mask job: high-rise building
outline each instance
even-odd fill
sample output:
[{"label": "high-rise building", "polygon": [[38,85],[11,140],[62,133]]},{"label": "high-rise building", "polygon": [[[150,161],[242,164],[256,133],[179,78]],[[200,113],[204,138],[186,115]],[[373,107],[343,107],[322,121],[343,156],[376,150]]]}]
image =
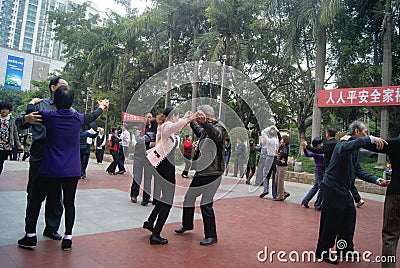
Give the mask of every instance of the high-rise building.
[{"label": "high-rise building", "polygon": [[[41,81],[47,79],[49,73],[57,72],[65,66],[65,62],[60,60],[62,49],[62,44],[58,41],[54,39],[55,34],[52,30],[54,24],[48,22],[48,18],[47,11],[63,10],[69,12],[74,5],[81,4],[78,0],[0,0],[0,85],[4,87],[19,90],[23,90],[34,89],[31,83],[32,80]],[[100,11],[95,4],[91,3],[90,8],[87,9],[87,19],[97,14],[103,20],[106,14]]]},{"label": "high-rise building", "polygon": [[[75,0],[0,0],[0,46],[14,49],[50,58],[59,59],[61,55],[60,43],[54,39],[53,24],[48,22],[48,16],[45,12],[58,10],[69,11],[72,6],[82,3]],[[106,16],[92,3],[87,12],[88,17],[95,15]]]}]

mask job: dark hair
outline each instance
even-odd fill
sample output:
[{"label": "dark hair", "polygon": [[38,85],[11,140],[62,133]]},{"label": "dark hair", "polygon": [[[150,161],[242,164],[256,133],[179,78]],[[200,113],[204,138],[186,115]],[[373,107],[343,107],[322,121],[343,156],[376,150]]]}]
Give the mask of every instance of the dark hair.
[{"label": "dark hair", "polygon": [[175,108],[177,107],[171,106],[167,106],[163,111],[163,115],[165,115],[167,119],[173,115],[178,115],[179,113],[179,109]]},{"label": "dark hair", "polygon": [[315,137],[312,141],[312,145],[313,147],[317,147],[317,145],[321,144],[323,141],[320,137]]},{"label": "dark hair", "polygon": [[185,138],[188,139],[191,135],[190,134],[186,134]]},{"label": "dark hair", "polygon": [[0,102],[0,110],[5,109],[9,109],[7,110],[12,111],[12,107],[13,107],[11,102],[9,102],[3,101],[5,102]]},{"label": "dark hair", "polygon": [[116,127],[112,127],[111,129],[111,133],[113,133],[118,129]]},{"label": "dark hair", "polygon": [[284,135],[281,137],[285,145],[285,146],[289,146],[290,142],[290,137],[288,135]]},{"label": "dark hair", "polygon": [[65,86],[61,86],[57,88],[54,94],[54,102],[55,104],[57,109],[67,109],[71,108],[72,104],[74,100],[74,92],[69,87]]},{"label": "dark hair", "polygon": [[333,127],[328,127],[326,130],[326,131],[330,137],[335,137],[335,136],[337,132],[335,128]]},{"label": "dark hair", "polygon": [[58,76],[59,77],[55,77],[50,80],[49,85],[49,89],[50,93],[52,92],[51,87],[52,86],[56,86],[59,82],[60,79],[64,79],[62,77]]},{"label": "dark hair", "polygon": [[230,143],[230,138],[226,138],[225,141],[228,141],[226,142]]}]

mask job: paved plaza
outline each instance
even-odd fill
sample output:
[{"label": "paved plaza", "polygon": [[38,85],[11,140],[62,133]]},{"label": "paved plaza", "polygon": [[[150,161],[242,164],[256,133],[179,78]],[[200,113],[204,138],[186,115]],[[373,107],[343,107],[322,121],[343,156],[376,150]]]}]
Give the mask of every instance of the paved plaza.
[{"label": "paved plaza", "polygon": [[[90,159],[87,175],[87,179],[79,181],[76,199],[76,219],[73,232],[73,243],[71,251],[62,251],[60,241],[53,241],[42,236],[44,225],[44,214],[42,209],[37,228],[38,244],[35,250],[26,250],[17,246],[17,240],[24,235],[24,222],[26,203],[26,185],[28,178],[28,162],[6,161],[4,170],[0,177],[0,267],[194,267],[334,267],[330,264],[310,262],[306,259],[302,261],[302,254],[315,250],[318,236],[319,220],[320,213],[311,208],[307,210],[298,205],[311,185],[287,182],[284,187],[292,195],[284,202],[274,202],[269,194],[265,199],[258,198],[262,190],[246,185],[243,178],[224,177],[216,196],[214,205],[217,223],[218,243],[206,247],[198,245],[203,236],[203,225],[199,208],[196,209],[194,230],[180,235],[174,233],[174,229],[180,225],[181,219],[183,197],[191,179],[183,179],[180,175],[180,167],[177,168],[177,189],[173,208],[161,235],[169,240],[169,245],[150,245],[149,240],[150,233],[141,227],[154,206],[150,204],[146,207],[140,205],[141,196],[136,204],[131,203],[129,194],[132,181],[130,172],[117,176],[108,175],[105,171],[108,164],[96,165],[94,159]],[[356,250],[362,253],[372,252],[368,259],[356,263],[340,263],[340,267],[381,267],[375,260],[381,254],[381,235],[383,204],[384,196],[364,193],[360,193],[366,202],[364,207],[357,209],[357,221],[354,241]],[[279,250],[287,254],[278,259]],[[132,172],[132,163],[128,163],[127,168]],[[63,220],[59,233],[64,231]]]}]

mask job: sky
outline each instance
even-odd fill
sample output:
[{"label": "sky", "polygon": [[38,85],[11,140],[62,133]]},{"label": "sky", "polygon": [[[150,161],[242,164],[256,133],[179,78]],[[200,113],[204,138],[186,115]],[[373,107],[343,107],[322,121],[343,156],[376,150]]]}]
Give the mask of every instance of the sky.
[{"label": "sky", "polygon": [[[109,9],[122,15],[125,15],[125,11],[123,7],[120,5],[113,2],[113,0],[89,0],[94,3],[98,6],[100,10],[104,11],[108,11],[106,10]],[[139,13],[143,12],[143,11],[146,7],[150,5],[150,1],[142,0],[131,0],[131,5],[139,10]],[[82,3],[86,0],[81,0]]]}]

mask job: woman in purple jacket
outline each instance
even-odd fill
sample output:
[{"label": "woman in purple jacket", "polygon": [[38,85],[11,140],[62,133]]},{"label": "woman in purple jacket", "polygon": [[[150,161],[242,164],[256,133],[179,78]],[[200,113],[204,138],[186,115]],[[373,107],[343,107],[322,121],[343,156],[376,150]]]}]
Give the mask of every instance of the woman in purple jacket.
[{"label": "woman in purple jacket", "polygon": [[[63,250],[70,250],[72,243],[72,231],[75,219],[75,196],[78,180],[81,174],[80,157],[80,130],[83,125],[87,125],[96,119],[102,112],[108,108],[108,100],[103,100],[99,102],[99,107],[92,114],[80,114],[71,109],[74,98],[74,93],[68,86],[61,86],[54,92],[54,102],[58,111],[42,111],[41,113],[43,124],[46,128],[46,146],[44,150],[44,156],[38,171],[39,176],[37,181],[33,185],[32,194],[28,203],[25,222],[25,235],[22,239],[18,240],[18,246],[26,248],[35,248],[37,243],[36,226],[42,202],[46,196],[53,195],[58,192],[52,189],[62,188],[63,193],[63,202],[65,210],[65,234],[61,246]],[[35,97],[28,106],[28,110],[41,100]],[[52,199],[56,201],[59,196]]]},{"label": "woman in purple jacket", "polygon": [[[315,194],[318,192],[317,198],[314,204],[314,206],[316,210],[320,210],[321,203],[320,186],[323,176],[325,170],[324,159],[324,154],[317,154],[312,152],[308,152],[306,148],[303,148],[305,156],[314,158],[315,165],[314,178],[314,184],[313,186],[306,195],[303,199],[301,203],[302,207],[309,208],[308,202],[315,196]],[[313,147],[318,148],[322,146],[323,142],[321,138],[317,137],[312,140],[312,145]]]}]

